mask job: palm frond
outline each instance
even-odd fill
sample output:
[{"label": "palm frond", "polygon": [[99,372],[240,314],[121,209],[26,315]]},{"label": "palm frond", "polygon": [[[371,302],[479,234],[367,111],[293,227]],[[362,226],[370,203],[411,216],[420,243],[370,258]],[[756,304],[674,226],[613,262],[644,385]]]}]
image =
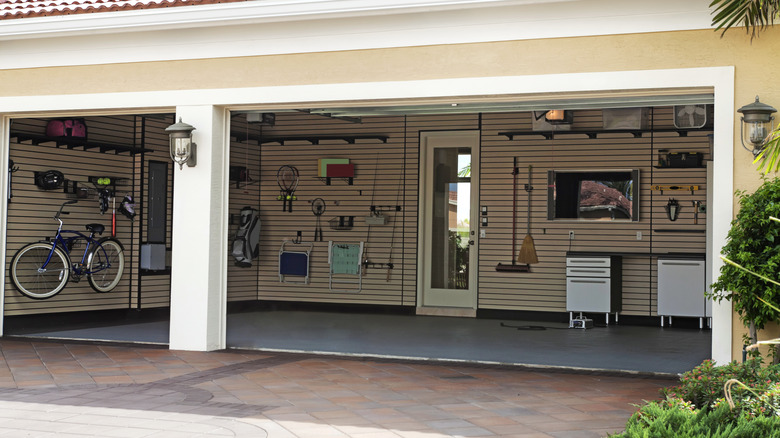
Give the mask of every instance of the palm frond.
[{"label": "palm frond", "polygon": [[721,30],[721,37],[729,29],[736,26],[744,26],[747,33],[751,35],[751,39],[757,37],[759,32],[764,29],[773,24],[775,19],[780,11],[780,0],[712,0],[710,7],[713,11],[713,15],[712,24],[716,30]]}]

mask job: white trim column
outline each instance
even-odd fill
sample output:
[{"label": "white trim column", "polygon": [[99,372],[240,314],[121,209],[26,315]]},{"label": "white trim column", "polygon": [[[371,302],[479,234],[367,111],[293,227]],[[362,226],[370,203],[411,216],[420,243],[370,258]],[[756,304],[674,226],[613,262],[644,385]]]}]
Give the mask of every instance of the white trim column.
[{"label": "white trim column", "polygon": [[212,105],[178,106],[175,117],[195,127],[193,142],[197,144],[197,165],[193,167],[174,165],[172,264],[171,286],[170,333],[169,345],[171,349],[206,351],[225,348],[226,336],[226,304],[227,210],[228,202],[226,177],[229,149],[227,138],[226,109]]}]

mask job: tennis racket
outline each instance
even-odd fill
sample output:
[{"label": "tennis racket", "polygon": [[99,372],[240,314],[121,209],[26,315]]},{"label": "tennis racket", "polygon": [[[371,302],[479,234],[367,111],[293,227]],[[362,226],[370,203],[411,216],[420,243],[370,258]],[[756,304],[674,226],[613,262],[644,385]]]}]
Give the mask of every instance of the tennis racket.
[{"label": "tennis racket", "polygon": [[297,187],[299,180],[299,173],[296,167],[285,165],[280,167],[277,173],[277,181],[282,193],[281,195],[283,203],[283,211],[292,212],[292,202],[294,198],[294,193]]}]

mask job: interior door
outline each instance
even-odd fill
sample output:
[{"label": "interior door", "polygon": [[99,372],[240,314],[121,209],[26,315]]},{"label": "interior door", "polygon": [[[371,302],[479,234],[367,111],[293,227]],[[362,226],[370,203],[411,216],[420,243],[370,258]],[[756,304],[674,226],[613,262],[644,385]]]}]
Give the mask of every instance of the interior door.
[{"label": "interior door", "polygon": [[420,133],[421,177],[420,193],[421,205],[418,273],[418,302],[424,307],[448,307],[477,309],[477,247],[478,207],[479,131],[437,131]]}]

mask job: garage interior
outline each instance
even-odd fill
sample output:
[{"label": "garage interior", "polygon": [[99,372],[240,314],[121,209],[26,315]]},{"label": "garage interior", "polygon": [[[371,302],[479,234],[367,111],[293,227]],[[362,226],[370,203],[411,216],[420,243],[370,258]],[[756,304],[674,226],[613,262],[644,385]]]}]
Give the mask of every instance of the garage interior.
[{"label": "garage interior", "polygon": [[[232,243],[243,207],[257,208],[261,224],[259,251],[249,266],[240,266],[228,255],[228,347],[459,360],[648,372],[677,373],[691,368],[710,356],[707,302],[701,296],[701,316],[659,312],[659,259],[704,260],[707,244],[708,165],[712,158],[711,94],[671,98],[639,108],[600,102],[567,103],[569,123],[544,125],[544,114],[555,104],[470,103],[234,111],[231,116],[229,205]],[[5,335],[166,344],[170,286],[171,198],[174,181],[165,128],[174,122],[174,115],[83,116],[89,130],[87,140],[46,138],[47,118],[14,119],[11,126],[10,155],[14,168],[9,199],[6,261],[23,245],[52,235],[57,226],[51,217],[63,201],[79,199],[64,220],[75,230],[90,222],[102,222],[110,234],[113,208],[100,212],[100,190],[110,190],[114,199],[134,198],[136,217],[116,214],[116,235],[126,248],[126,269],[121,284],[111,293],[97,294],[84,282],[70,282],[61,293],[47,300],[32,300],[19,294],[6,276]],[[478,287],[477,318],[455,318],[417,314],[420,169],[420,132],[479,130],[479,214],[476,276]],[[633,211],[637,220],[571,220],[556,218],[550,208],[553,173],[597,171],[638,171]],[[596,327],[571,330],[567,294],[567,257],[619,257],[618,299],[607,312],[584,312]],[[329,242],[363,245],[359,286],[333,287]],[[513,263],[524,235],[532,235],[539,261],[523,272],[497,271],[498,264]],[[307,275],[280,275],[280,259],[290,252],[306,254]],[[61,171],[67,182],[58,190],[43,190],[35,186],[35,174],[49,170]],[[295,166],[300,177],[290,202],[276,179],[282,166]],[[322,176],[321,161],[331,159],[348,160],[347,176]],[[694,158],[695,163],[669,165],[682,156]],[[674,199],[679,214],[672,220],[668,211]],[[98,178],[111,178],[109,187],[96,184]],[[689,127],[678,127],[682,119],[695,118]],[[607,121],[605,108],[617,111]],[[315,230],[321,230],[322,240],[315,240]]]}]

